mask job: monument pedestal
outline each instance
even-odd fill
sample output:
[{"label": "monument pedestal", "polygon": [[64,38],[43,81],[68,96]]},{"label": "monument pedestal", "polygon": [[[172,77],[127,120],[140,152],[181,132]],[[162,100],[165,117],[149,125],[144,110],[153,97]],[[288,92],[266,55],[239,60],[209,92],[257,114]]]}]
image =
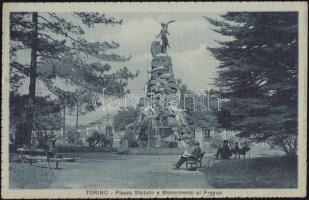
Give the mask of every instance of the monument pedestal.
[{"label": "monument pedestal", "polygon": [[[181,146],[191,146],[190,137],[182,138],[185,132],[185,128],[187,125],[185,118],[185,114],[182,110],[178,108],[179,98],[179,86],[174,76],[171,57],[165,53],[161,53],[161,46],[159,41],[153,41],[151,47],[151,52],[152,56],[151,67],[148,81],[147,82],[147,89],[146,96],[143,103],[142,103],[140,120],[139,123],[141,127],[147,119],[153,119],[153,122],[148,125],[152,127],[140,129],[138,140],[140,140],[138,143],[143,146],[147,143],[146,147],[174,147],[178,146],[178,141]],[[150,135],[147,139],[144,137],[140,137],[143,135]]]}]

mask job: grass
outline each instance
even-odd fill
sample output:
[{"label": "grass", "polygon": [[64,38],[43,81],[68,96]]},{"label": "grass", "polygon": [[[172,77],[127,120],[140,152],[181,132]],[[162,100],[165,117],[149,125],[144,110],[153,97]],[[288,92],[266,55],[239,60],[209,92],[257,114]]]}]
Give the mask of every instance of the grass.
[{"label": "grass", "polygon": [[[51,165],[52,169],[47,169],[47,162],[39,162],[32,164],[35,166],[32,166],[28,163],[17,163],[18,158],[17,154],[11,154],[12,158],[12,162],[9,163],[9,187],[12,189],[45,189],[49,187],[56,179],[56,175],[55,174],[58,169],[54,169],[56,163],[52,162]],[[114,157],[117,159],[121,159],[119,156],[115,157],[114,154],[108,153],[63,153],[64,157],[69,157],[78,158],[78,160],[85,159],[87,160],[84,162],[94,162],[101,159],[113,159]],[[61,168],[63,163],[60,163]],[[87,171],[87,169],[84,170]]]},{"label": "grass", "polygon": [[263,158],[246,159],[224,160],[220,162],[215,164],[211,167],[205,169],[207,179],[210,184],[216,188],[297,188],[297,158],[277,157],[261,157]]},{"label": "grass", "polygon": [[[32,166],[31,167],[29,163],[17,163],[11,162],[9,168],[9,184],[11,189],[35,189],[48,188],[48,187],[55,179],[54,172],[55,168],[50,170],[47,168],[43,168],[47,166],[47,163],[36,163],[34,164],[39,166]],[[40,166],[42,167],[37,167]]]}]

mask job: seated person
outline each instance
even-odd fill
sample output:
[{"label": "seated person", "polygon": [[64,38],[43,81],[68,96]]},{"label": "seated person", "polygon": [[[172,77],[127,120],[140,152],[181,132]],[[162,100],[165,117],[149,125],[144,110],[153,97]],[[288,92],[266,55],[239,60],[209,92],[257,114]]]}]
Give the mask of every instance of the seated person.
[{"label": "seated person", "polygon": [[229,141],[225,140],[224,139],[222,147],[219,148],[216,154],[216,158],[218,159],[220,155],[221,160],[222,159],[229,159],[232,155],[232,153],[228,144],[228,142]]},{"label": "seated person", "polygon": [[199,142],[195,142],[194,144],[194,148],[191,154],[190,154],[185,151],[185,153],[181,156],[179,160],[176,164],[174,169],[178,170],[183,163],[189,160],[196,160],[200,154],[201,152],[200,145],[199,147]]}]

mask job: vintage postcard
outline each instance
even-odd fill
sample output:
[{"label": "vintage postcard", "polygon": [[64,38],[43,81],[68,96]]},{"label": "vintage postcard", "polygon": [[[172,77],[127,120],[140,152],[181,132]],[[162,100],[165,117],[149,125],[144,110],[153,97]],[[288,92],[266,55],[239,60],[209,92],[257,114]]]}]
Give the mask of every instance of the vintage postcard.
[{"label": "vintage postcard", "polygon": [[234,197],[306,197],[307,171],[307,79],[308,11],[306,2],[175,2],[85,3],[3,3],[2,28],[2,101],[1,124],[1,197],[6,199],[15,198],[35,199],[40,198],[213,198]]}]

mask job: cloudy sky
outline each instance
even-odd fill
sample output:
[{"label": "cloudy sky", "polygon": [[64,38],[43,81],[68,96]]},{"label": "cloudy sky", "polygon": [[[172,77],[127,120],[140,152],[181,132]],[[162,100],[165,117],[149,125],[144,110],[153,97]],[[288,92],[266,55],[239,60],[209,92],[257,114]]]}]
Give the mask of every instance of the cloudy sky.
[{"label": "cloudy sky", "polygon": [[160,32],[161,27],[159,22],[166,22],[170,20],[176,20],[176,22],[170,24],[169,29],[170,35],[168,39],[171,47],[167,52],[172,58],[173,67],[176,78],[180,78],[191,89],[196,92],[200,92],[203,89],[208,89],[213,81],[212,78],[216,77],[216,67],[218,63],[206,48],[208,46],[212,47],[218,45],[213,41],[216,39],[222,40],[224,38],[211,30],[212,27],[202,16],[217,18],[219,14],[191,13],[112,13],[111,15],[124,20],[123,26],[97,26],[94,31],[88,31],[86,37],[94,41],[100,40],[105,41],[113,40],[120,43],[120,48],[116,51],[126,55],[131,55],[132,59],[124,64],[133,72],[139,70],[140,74],[138,78],[130,82],[129,87],[132,93],[143,93],[143,89],[147,80],[147,70],[150,66],[151,58],[150,45],[153,40],[159,40],[154,37]]},{"label": "cloudy sky", "polygon": [[[168,53],[172,59],[173,68],[176,78],[179,78],[192,90],[199,93],[203,90],[212,88],[213,78],[216,78],[216,69],[218,62],[210,53],[206,48],[217,46],[215,40],[224,40],[227,39],[211,30],[213,28],[202,16],[214,18],[218,18],[220,13],[154,13],[106,13],[107,15],[112,16],[118,19],[123,19],[123,24],[120,26],[102,25],[98,25],[90,29],[86,29],[85,38],[90,41],[114,41],[119,42],[120,46],[115,52],[124,55],[132,55],[131,60],[125,63],[112,63],[113,71],[120,67],[125,66],[132,72],[140,71],[139,76],[133,80],[129,82],[129,88],[132,94],[139,96],[145,94],[144,90],[147,79],[147,70],[149,70],[152,57],[150,50],[150,45],[153,40],[159,40],[154,37],[160,32],[161,26],[159,22],[166,22],[170,20],[176,20],[176,22],[169,24],[169,30],[170,34],[168,38],[170,46]],[[97,111],[80,117],[80,123],[85,124],[94,121],[103,116],[106,111],[102,113],[102,110],[98,109]],[[67,116],[68,124],[74,125],[75,121],[75,116]],[[106,108],[113,114],[117,109],[117,105],[112,108]],[[28,80],[23,86],[26,92],[28,89]],[[25,62],[29,62],[29,56],[23,56]],[[127,99],[128,104],[137,103],[132,100]],[[40,93],[45,88],[38,88],[36,93]]]}]

